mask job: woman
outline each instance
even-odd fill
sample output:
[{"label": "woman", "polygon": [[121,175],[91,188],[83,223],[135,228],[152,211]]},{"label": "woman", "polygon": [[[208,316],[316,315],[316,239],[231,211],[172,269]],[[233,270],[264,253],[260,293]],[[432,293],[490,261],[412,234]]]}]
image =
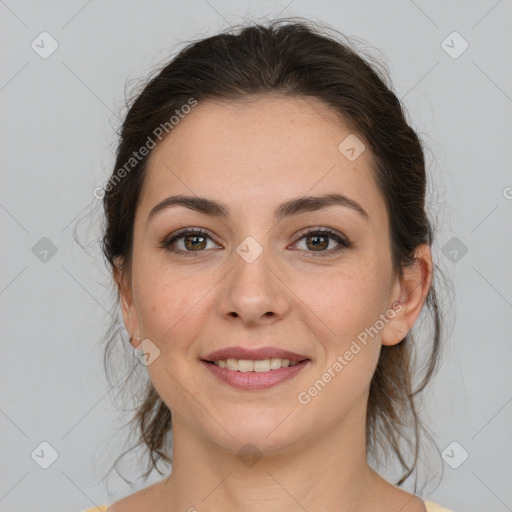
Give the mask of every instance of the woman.
[{"label": "woman", "polygon": [[[148,389],[134,418],[155,469],[159,458],[169,463],[172,412],[172,473],[159,482],[109,505],[110,512],[154,511],[333,511],[428,512],[448,510],[398,487],[413,473],[418,457],[418,418],[413,400],[435,371],[440,348],[440,318],[433,284],[432,229],[425,211],[426,176],[421,142],[407,123],[399,101],[377,69],[339,38],[305,20],[287,19],[221,34],[190,44],[153,77],[131,105],[122,128],[115,169],[103,192],[106,221],[103,249],[113,274],[129,339],[149,377]],[[434,314],[435,334],[425,376],[418,390],[412,390],[411,330],[425,303]],[[405,470],[396,486],[387,481],[367,464],[379,451],[395,454]],[[416,433],[413,463],[406,462],[401,445],[411,425]]]}]

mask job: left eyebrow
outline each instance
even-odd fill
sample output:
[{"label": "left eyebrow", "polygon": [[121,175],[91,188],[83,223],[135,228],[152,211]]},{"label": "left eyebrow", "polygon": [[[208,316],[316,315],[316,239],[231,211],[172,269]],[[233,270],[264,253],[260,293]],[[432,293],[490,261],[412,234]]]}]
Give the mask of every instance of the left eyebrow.
[{"label": "left eyebrow", "polygon": [[315,211],[337,205],[350,208],[356,211],[367,221],[371,218],[365,209],[360,204],[341,193],[318,196],[304,196],[287,201],[279,206],[274,213],[274,216],[278,221],[285,217],[307,212]]},{"label": "left eyebrow", "polygon": [[[367,221],[369,221],[369,215],[365,209],[358,203],[343,194],[337,193],[318,196],[305,196],[292,199],[278,206],[274,212],[274,218],[278,221],[286,217],[297,215],[303,213],[315,211],[327,208],[336,205],[350,208],[356,211]],[[178,195],[176,196],[169,196],[154,206],[148,215],[147,222],[158,213],[173,206],[182,206],[202,214],[217,217],[227,218],[230,213],[230,209],[226,204],[213,200],[202,197],[192,196]]]}]

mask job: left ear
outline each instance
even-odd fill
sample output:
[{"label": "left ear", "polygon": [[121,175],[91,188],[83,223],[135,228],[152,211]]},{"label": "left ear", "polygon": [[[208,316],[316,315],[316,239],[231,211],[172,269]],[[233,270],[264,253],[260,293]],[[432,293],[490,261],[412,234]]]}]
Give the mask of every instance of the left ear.
[{"label": "left ear", "polygon": [[420,314],[427,297],[432,281],[432,273],[433,267],[430,247],[426,244],[420,244],[415,251],[415,261],[409,266],[403,270],[403,275],[396,277],[391,296],[392,300],[389,305],[390,309],[395,310],[395,316],[390,319],[385,325],[382,335],[382,344],[388,346],[395,345],[401,342],[412,327]]}]

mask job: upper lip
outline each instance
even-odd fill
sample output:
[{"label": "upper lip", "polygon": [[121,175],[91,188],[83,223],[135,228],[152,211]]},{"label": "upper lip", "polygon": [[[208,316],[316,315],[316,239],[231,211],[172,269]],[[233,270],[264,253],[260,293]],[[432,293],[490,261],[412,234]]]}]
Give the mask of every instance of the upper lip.
[{"label": "upper lip", "polygon": [[270,358],[286,359],[292,362],[299,362],[308,359],[308,357],[300,354],[274,347],[265,347],[257,349],[248,349],[241,347],[230,347],[223,349],[217,350],[207,355],[204,360],[209,361],[214,361],[230,359],[255,360],[272,359]]}]

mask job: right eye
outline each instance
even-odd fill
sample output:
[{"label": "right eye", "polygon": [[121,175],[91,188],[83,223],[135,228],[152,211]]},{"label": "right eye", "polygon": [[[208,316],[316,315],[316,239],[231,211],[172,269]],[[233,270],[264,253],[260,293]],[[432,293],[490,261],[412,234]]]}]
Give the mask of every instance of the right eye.
[{"label": "right eye", "polygon": [[[208,231],[200,228],[185,228],[176,232],[162,240],[159,246],[172,253],[181,254],[185,256],[197,256],[198,254],[208,248],[206,247],[208,239],[212,241]],[[181,243],[181,247],[175,247]]]}]

